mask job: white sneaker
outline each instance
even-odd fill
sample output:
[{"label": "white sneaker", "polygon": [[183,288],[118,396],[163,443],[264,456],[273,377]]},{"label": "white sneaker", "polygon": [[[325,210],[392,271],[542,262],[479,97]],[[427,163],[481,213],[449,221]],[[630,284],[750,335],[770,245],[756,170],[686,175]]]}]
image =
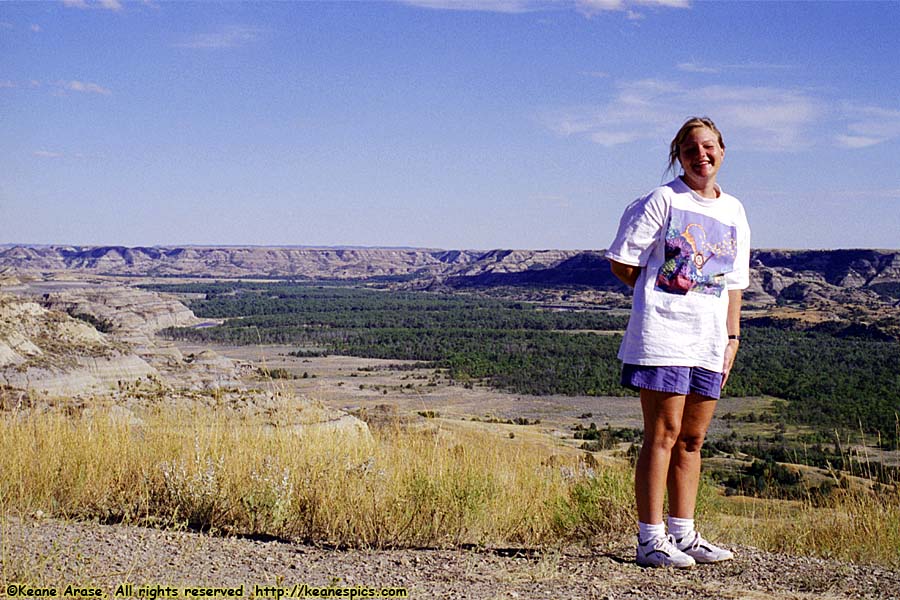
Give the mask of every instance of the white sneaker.
[{"label": "white sneaker", "polygon": [[677,548],[694,559],[698,563],[712,563],[734,559],[734,554],[730,551],[726,549],[718,547],[704,539],[697,531],[693,531],[684,538],[675,541]]},{"label": "white sneaker", "polygon": [[694,567],[696,560],[676,547],[674,538],[670,536],[658,536],[642,542],[638,539],[636,563],[640,566],[649,567],[663,567],[686,568]]}]

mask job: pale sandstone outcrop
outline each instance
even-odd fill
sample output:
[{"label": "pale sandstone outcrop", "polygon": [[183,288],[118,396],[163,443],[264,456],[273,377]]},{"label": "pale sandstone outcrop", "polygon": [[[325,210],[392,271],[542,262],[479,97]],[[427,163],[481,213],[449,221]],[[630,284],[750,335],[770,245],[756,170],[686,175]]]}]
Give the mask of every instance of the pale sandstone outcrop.
[{"label": "pale sandstone outcrop", "polygon": [[[169,326],[190,326],[201,322],[188,308],[168,295],[121,286],[85,287],[22,298],[0,293],[0,401],[0,409],[45,403],[67,405],[91,417],[94,404],[114,404],[116,418],[128,425],[142,424],[134,412],[162,402],[188,410],[203,405],[216,410],[235,411],[243,415],[277,414],[279,422],[272,425],[291,428],[299,433],[314,431],[369,436],[366,424],[342,411],[331,409],[309,399],[285,397],[278,391],[251,389],[247,383],[257,371],[252,365],[228,358],[208,349],[185,357],[174,345],[155,336],[156,331]],[[97,331],[85,318],[101,324],[106,332]]]},{"label": "pale sandstone outcrop", "polygon": [[306,422],[294,424],[292,428],[299,433],[312,432],[320,432],[328,434],[336,434],[349,435],[353,437],[362,437],[367,438],[371,437],[367,424],[354,416],[345,413],[335,416],[334,418],[314,421],[309,419]]},{"label": "pale sandstone outcrop", "polygon": [[88,357],[76,357],[74,365],[66,368],[37,366],[24,370],[0,371],[0,384],[45,396],[63,396],[90,393],[102,393],[113,389],[117,382],[128,381],[158,374],[156,370],[140,358],[133,355],[118,355],[109,357],[94,358]]},{"label": "pale sandstone outcrop", "polygon": [[579,254],[579,251],[551,250],[494,250],[478,255],[477,260],[472,261],[463,268],[454,270],[453,277],[465,277],[481,275],[487,273],[517,273],[531,269],[541,269],[555,266]]},{"label": "pale sandstone outcrop", "polygon": [[35,302],[0,294],[0,385],[27,390],[40,395],[58,395],[102,391],[124,380],[130,380],[156,374],[156,370],[140,357],[129,353],[120,345],[90,325],[57,311],[48,310]]},{"label": "pale sandstone outcrop", "polygon": [[42,298],[42,304],[48,308],[74,314],[86,314],[108,324],[110,330],[123,340],[135,343],[150,343],[152,337],[157,331],[169,327],[193,326],[202,322],[182,303],[167,295],[123,286],[104,286],[102,287],[88,287],[47,294]]}]

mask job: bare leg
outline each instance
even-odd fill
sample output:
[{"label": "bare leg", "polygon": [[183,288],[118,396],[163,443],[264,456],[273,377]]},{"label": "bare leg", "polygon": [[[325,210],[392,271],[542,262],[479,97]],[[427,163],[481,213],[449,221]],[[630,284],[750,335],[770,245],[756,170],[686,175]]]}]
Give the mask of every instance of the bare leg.
[{"label": "bare leg", "polygon": [[701,459],[700,450],[715,409],[717,401],[707,397],[691,394],[685,400],[680,432],[672,450],[667,479],[667,486],[669,497],[669,514],[674,517],[693,519],[701,468]]},{"label": "bare leg", "polygon": [[684,395],[641,389],[641,401],[644,424],[644,439],[636,466],[635,479],[635,493],[639,521],[650,524],[663,523],[663,508],[672,451],[679,437],[686,399]]}]

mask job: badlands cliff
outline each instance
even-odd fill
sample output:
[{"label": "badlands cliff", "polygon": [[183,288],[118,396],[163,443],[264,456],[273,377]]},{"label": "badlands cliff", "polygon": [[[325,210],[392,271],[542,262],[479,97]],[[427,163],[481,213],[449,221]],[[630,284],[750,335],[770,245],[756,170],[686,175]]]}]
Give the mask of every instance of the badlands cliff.
[{"label": "badlands cliff", "polygon": [[87,283],[61,287],[41,281],[4,287],[0,292],[0,387],[25,390],[34,395],[51,397],[60,395],[93,394],[122,389],[139,380],[161,382],[174,378],[179,381],[179,387],[202,389],[217,385],[235,385],[240,378],[239,367],[221,358],[202,357],[189,369],[185,368],[188,362],[173,344],[155,337],[156,331],[169,326],[192,326],[201,322],[185,305],[166,295],[118,285],[97,286]]},{"label": "badlands cliff", "polygon": [[46,246],[40,247],[14,246],[0,249],[0,266],[30,272],[55,272],[71,270],[112,275],[158,276],[237,277],[261,276],[321,278],[358,278],[404,276],[413,274],[441,272],[455,265],[464,265],[476,259],[481,254],[464,251],[439,251],[408,249],[357,248],[247,247],[182,247],[160,248],[108,246],[96,247]]},{"label": "badlands cliff", "polygon": [[7,295],[0,295],[0,386],[10,389],[17,389],[40,395],[88,393],[118,386],[121,382],[130,381],[157,374],[157,370],[123,344],[87,323],[61,312],[51,311],[36,302]]},{"label": "badlands cliff", "polygon": [[318,402],[278,392],[259,380],[255,366],[227,358],[209,349],[183,354],[173,343],[159,338],[154,334],[164,327],[196,325],[201,322],[185,305],[166,295],[108,283],[101,285],[70,280],[64,290],[45,291],[59,287],[56,281],[8,282],[0,293],[0,411],[58,405],[80,410],[97,403],[113,403],[123,418],[138,423],[133,411],[164,403],[190,408],[200,404],[214,405],[217,409],[268,415],[275,407],[289,405],[291,422],[278,424],[304,430],[310,428],[368,436],[366,423],[340,410],[328,408]]},{"label": "badlands cliff", "polygon": [[[142,277],[165,278],[280,278],[310,280],[359,280],[419,289],[440,290],[509,286],[524,288],[577,288],[601,292],[628,293],[624,286],[611,274],[601,250],[493,250],[489,251],[392,248],[224,247],[147,247],[0,246],[0,276],[12,281],[31,277],[102,276],[120,281]],[[744,296],[747,305],[761,308],[782,306],[813,307],[838,315],[857,308],[871,312],[872,320],[895,314],[900,305],[900,251],[861,249],[835,250],[756,250],[751,253],[751,284]],[[179,315],[152,312],[160,327],[177,322]],[[96,294],[84,303],[101,312],[102,294]],[[49,299],[51,305],[77,302],[81,301]],[[128,331],[141,330],[129,325]]]},{"label": "badlands cliff", "polygon": [[[622,291],[620,284],[612,277],[600,251],[546,250],[495,250],[487,251],[375,248],[240,247],[147,247],[0,246],[0,270],[10,275],[71,272],[134,277],[188,277],[221,278],[256,277],[323,279],[380,279],[414,281],[423,286],[434,284],[461,287],[506,285],[581,286]],[[859,249],[855,250],[754,250],[751,257],[753,283],[748,298],[761,302],[826,300],[855,301],[897,298],[900,284],[900,251]]]}]

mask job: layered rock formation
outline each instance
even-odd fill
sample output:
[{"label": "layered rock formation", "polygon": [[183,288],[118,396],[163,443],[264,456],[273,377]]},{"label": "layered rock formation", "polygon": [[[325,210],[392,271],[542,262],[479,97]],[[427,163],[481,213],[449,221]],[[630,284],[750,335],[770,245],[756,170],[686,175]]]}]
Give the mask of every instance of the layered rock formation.
[{"label": "layered rock formation", "polygon": [[274,277],[349,278],[393,277],[424,273],[442,272],[450,267],[469,264],[481,254],[464,251],[437,251],[413,249],[389,249],[379,248],[229,247],[131,248],[116,246],[94,247],[52,246],[40,247],[13,246],[0,250],[0,267],[8,267],[30,272],[56,272],[68,270],[114,275],[159,276],[235,277],[270,276]]},{"label": "layered rock formation", "polygon": [[91,325],[60,312],[49,310],[35,302],[0,294],[0,386],[25,390],[33,394],[54,395],[99,391],[116,386],[120,383],[158,374],[156,369],[140,357],[130,352],[127,346],[98,331]]},{"label": "layered rock formation", "polygon": [[304,431],[312,429],[368,436],[367,424],[346,413],[307,399],[288,398],[273,390],[258,390],[252,385],[257,371],[252,365],[227,358],[209,349],[185,355],[172,343],[157,338],[154,333],[168,326],[192,326],[201,322],[187,307],[167,295],[116,285],[75,285],[64,291],[45,292],[56,287],[46,282],[16,283],[6,289],[15,289],[18,295],[0,293],[0,410],[62,401],[65,406],[85,409],[85,402],[113,402],[131,424],[141,423],[132,411],[162,402],[193,409],[200,405],[247,414],[281,414],[280,421],[271,425]]},{"label": "layered rock formation", "polygon": [[818,251],[756,250],[751,257],[751,267],[753,274],[753,283],[750,292],[762,299],[787,303],[836,302],[847,304],[863,304],[882,301],[889,303],[900,300],[900,296],[897,292],[900,285],[900,251],[860,250],[822,250]]},{"label": "layered rock formation", "polygon": [[128,388],[131,382],[146,377],[173,388],[196,390],[240,387],[245,374],[253,372],[252,366],[237,363],[211,351],[185,357],[174,344],[156,337],[156,331],[171,326],[193,326],[203,322],[179,301],[167,295],[114,284],[95,285],[88,283],[63,287],[52,282],[38,281],[5,288],[17,292],[18,296],[4,295],[0,308],[0,358],[0,384],[48,396],[103,392]]},{"label": "layered rock formation", "polygon": [[[418,287],[448,286],[456,288],[505,285],[520,286],[584,286],[600,290],[626,291],[610,272],[600,251],[519,250],[496,250],[488,251],[373,248],[239,247],[130,248],[117,246],[95,247],[50,246],[44,247],[0,247],[0,267],[10,278],[15,274],[68,271],[123,276],[179,276],[225,278],[248,277],[269,277],[323,279],[357,279],[390,278],[414,283]],[[849,303],[896,303],[900,296],[900,251],[860,250],[754,250],[751,258],[752,284],[745,297],[758,304],[834,302]]]},{"label": "layered rock formation", "polygon": [[442,279],[442,283],[454,288],[508,286],[533,286],[537,287],[572,286],[583,286],[605,290],[626,292],[626,287],[613,276],[606,260],[601,252],[570,252],[568,253],[542,253],[541,258],[551,258],[546,262],[540,262],[533,259],[526,262],[513,263],[508,255],[502,260],[490,262],[480,262],[466,269],[457,271]]},{"label": "layered rock formation", "polygon": [[135,344],[155,344],[154,337],[156,332],[167,327],[196,325],[202,322],[184,304],[172,297],[166,295],[123,286],[109,286],[99,287],[90,286],[43,294],[40,301],[44,307],[74,315],[87,316],[120,339]]}]

